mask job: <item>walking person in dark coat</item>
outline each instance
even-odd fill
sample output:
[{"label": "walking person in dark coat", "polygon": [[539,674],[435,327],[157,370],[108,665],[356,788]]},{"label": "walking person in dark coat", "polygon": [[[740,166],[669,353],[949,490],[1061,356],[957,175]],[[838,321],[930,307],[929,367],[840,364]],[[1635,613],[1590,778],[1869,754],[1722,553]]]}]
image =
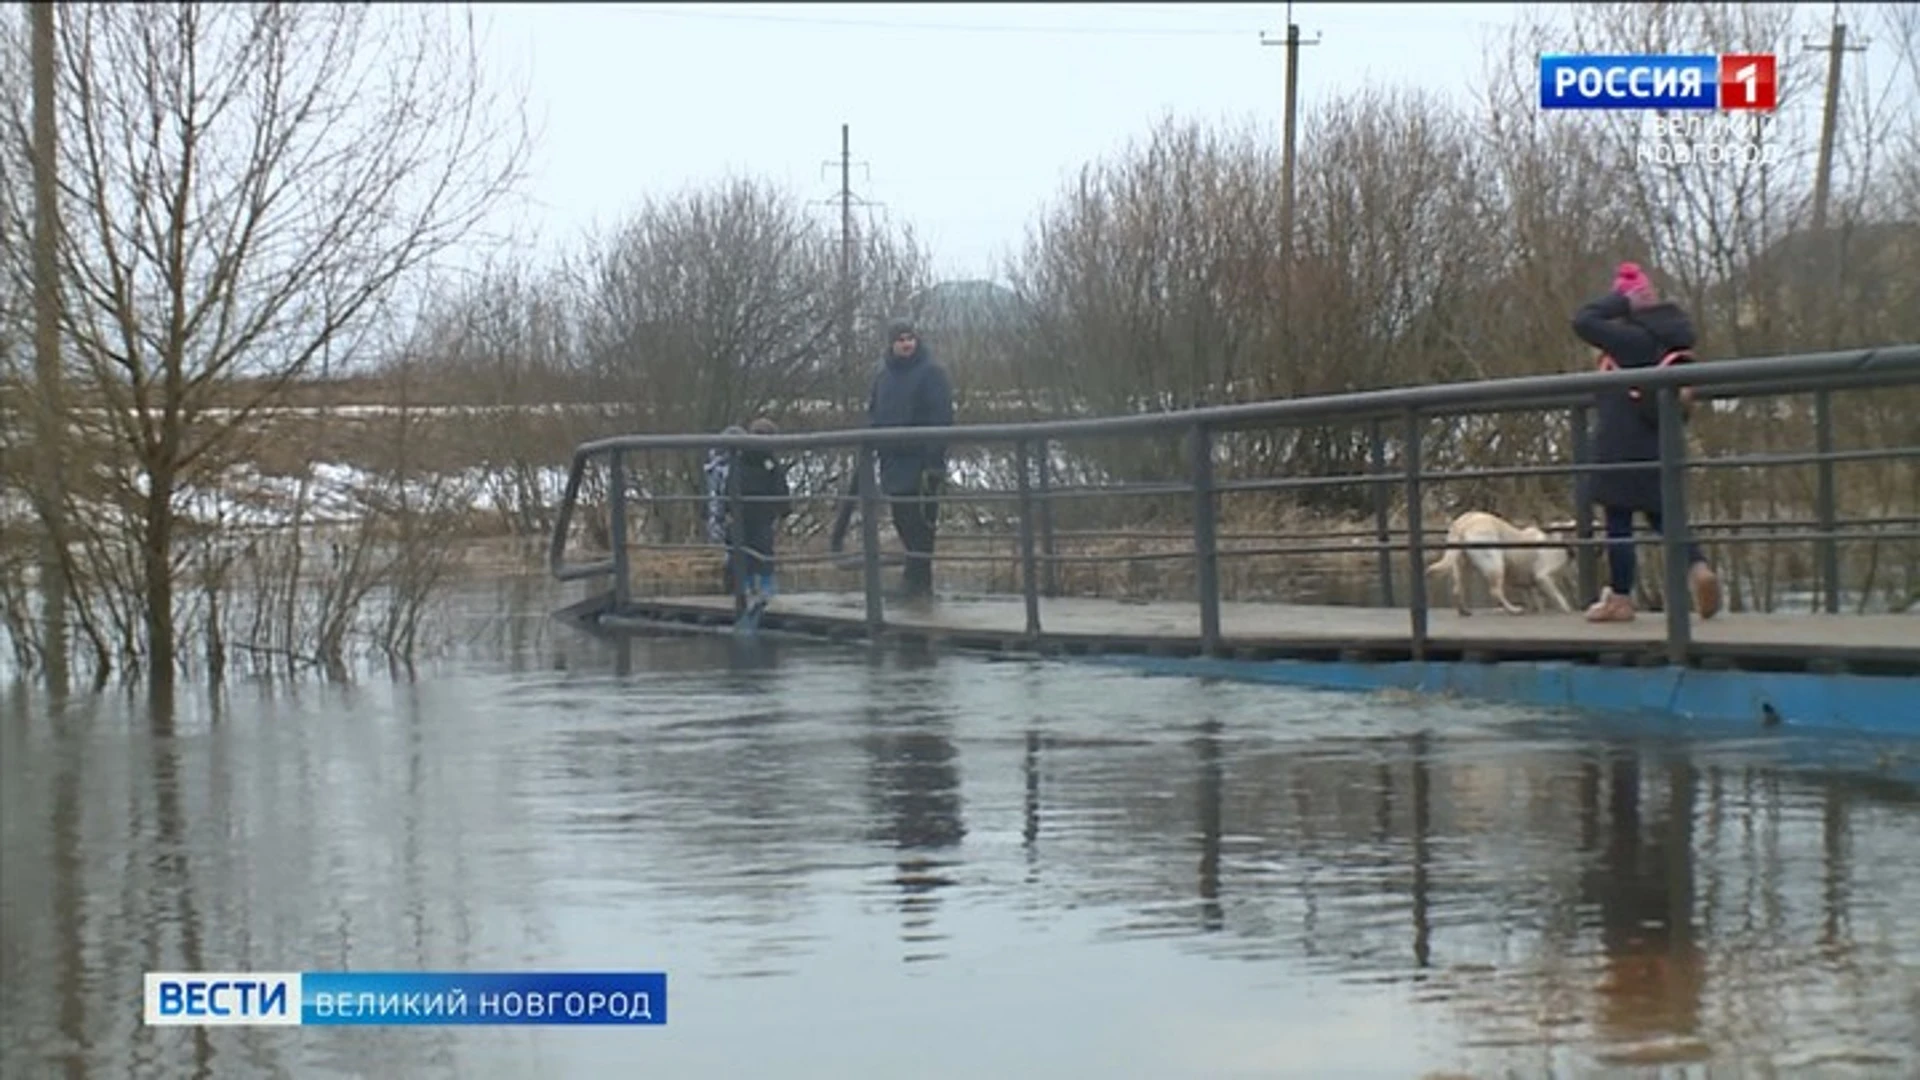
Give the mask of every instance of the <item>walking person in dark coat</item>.
[{"label": "walking person in dark coat", "polygon": [[[930,440],[884,445],[878,449],[880,491],[891,500],[892,519],[906,554],[902,591],[908,598],[927,598],[933,595],[931,567],[938,525],[938,498],[948,477],[945,442]],[[936,362],[910,320],[896,319],[889,326],[889,349],[873,381],[869,403],[869,424],[873,427],[947,427],[953,423],[952,387],[947,372]]]},{"label": "walking person in dark coat", "polygon": [[[1648,468],[1596,472],[1591,478],[1591,498],[1604,509],[1609,582],[1598,601],[1587,609],[1586,619],[1597,622],[1631,621],[1636,615],[1631,596],[1636,578],[1636,555],[1633,541],[1635,512],[1644,515],[1655,534],[1662,529],[1662,486],[1657,466],[1660,456],[1657,396],[1636,387],[1603,392],[1597,398],[1596,464],[1648,462]],[[1573,331],[1584,341],[1601,351],[1601,368],[1650,368],[1689,359],[1697,338],[1690,316],[1676,304],[1661,299],[1642,269],[1635,263],[1622,263],[1618,269],[1612,291],[1586,304],[1573,316]],[[1699,616],[1711,619],[1720,606],[1720,584],[1698,543],[1688,543],[1688,584]]]}]

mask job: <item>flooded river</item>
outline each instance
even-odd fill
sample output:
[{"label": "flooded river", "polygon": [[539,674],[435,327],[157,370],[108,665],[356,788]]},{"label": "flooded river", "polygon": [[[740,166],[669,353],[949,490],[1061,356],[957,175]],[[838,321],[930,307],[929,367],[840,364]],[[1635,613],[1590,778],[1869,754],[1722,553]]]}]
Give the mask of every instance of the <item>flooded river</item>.
[{"label": "flooded river", "polygon": [[[1393,1077],[1605,1074],[1906,1076],[1920,1070],[1920,794],[1882,775],[1916,748],[1705,739],[1519,710],[1141,676],[1106,668],[719,636],[637,639],[623,652],[546,622],[544,600],[507,619],[482,595],[462,644],[408,682],[369,677],[353,687],[238,682],[218,696],[185,691],[170,711],[111,694],[62,708],[15,690],[0,715],[0,1076],[24,1077]],[[666,970],[672,1018],[664,1028],[150,1029],[140,1026],[141,972],[161,970]]]}]

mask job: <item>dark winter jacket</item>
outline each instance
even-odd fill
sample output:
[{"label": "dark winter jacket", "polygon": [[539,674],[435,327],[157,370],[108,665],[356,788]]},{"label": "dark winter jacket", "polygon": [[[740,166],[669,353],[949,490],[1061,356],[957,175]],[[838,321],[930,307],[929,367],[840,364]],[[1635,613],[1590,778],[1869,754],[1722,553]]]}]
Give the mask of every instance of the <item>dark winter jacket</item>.
[{"label": "dark winter jacket", "polygon": [[[927,346],[922,342],[910,356],[901,358],[888,353],[872,384],[869,403],[869,425],[875,427],[923,426],[938,427],[952,426],[954,412],[951,385],[947,373],[933,358]],[[879,447],[881,491],[895,498],[923,494],[923,476],[944,479],[947,465],[945,442],[931,440]]]},{"label": "dark winter jacket", "polygon": [[790,490],[784,468],[763,451],[744,451],[740,457],[741,480],[740,491],[745,500],[742,509],[744,529],[743,541],[750,547],[769,555],[773,550],[773,538],[778,520],[791,514]]},{"label": "dark winter jacket", "polygon": [[[1690,317],[1679,306],[1665,302],[1633,312],[1624,296],[1611,292],[1586,304],[1573,317],[1573,331],[1621,369],[1652,368],[1677,350],[1693,349],[1697,337]],[[1595,462],[1599,463],[1656,462],[1660,459],[1657,394],[1633,389],[1608,390],[1596,398]],[[1598,472],[1591,477],[1590,498],[1603,505],[1657,513],[1661,508],[1661,487],[1657,469]]]},{"label": "dark winter jacket", "polygon": [[[732,451],[717,447],[709,453],[705,466],[707,496],[706,521],[708,539],[715,544],[742,543],[768,555],[773,551],[772,540],[779,519],[791,513],[790,492],[784,468],[763,451],[744,450],[739,454],[740,494],[746,498],[741,508],[740,528],[735,529],[730,477],[734,456]],[[765,501],[752,501],[755,496],[762,497]]]}]

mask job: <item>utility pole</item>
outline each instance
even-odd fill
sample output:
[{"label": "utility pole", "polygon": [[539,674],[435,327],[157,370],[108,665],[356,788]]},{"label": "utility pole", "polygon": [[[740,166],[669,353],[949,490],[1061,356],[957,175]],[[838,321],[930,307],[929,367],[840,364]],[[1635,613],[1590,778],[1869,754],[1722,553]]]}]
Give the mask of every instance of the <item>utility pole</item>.
[{"label": "utility pole", "polygon": [[1826,51],[1829,56],[1827,83],[1812,209],[1811,239],[1816,260],[1824,260],[1824,266],[1817,261],[1815,265],[1832,289],[1832,301],[1819,306],[1825,310],[1829,343],[1837,343],[1842,331],[1843,306],[1839,301],[1844,289],[1845,263],[1838,239],[1828,239],[1827,226],[1833,152],[1836,138],[1843,55],[1848,51],[1864,51],[1865,44],[1850,46],[1846,44],[1846,26],[1839,21],[1839,6],[1836,0],[1829,43],[1824,46],[1806,43],[1806,51]]},{"label": "utility pole", "polygon": [[[841,153],[838,161],[823,163],[823,169],[837,166],[840,173],[840,188],[834,201],[839,205],[841,237],[839,328],[842,369],[843,373],[853,373],[857,368],[854,318],[857,306],[856,251],[853,211],[854,206],[870,207],[877,204],[856,196],[851,185],[851,173],[854,166],[850,151],[850,125],[843,123],[841,127]],[[867,163],[859,163],[864,170]]]},{"label": "utility pole", "polygon": [[43,1],[30,3],[33,110],[33,178],[35,209],[33,241],[33,287],[35,307],[35,363],[39,394],[36,459],[44,528],[40,575],[44,606],[42,649],[49,692],[63,696],[68,688],[66,539],[63,464],[66,422],[59,334],[60,303],[57,254],[59,219],[56,197],[55,38],[55,5]]},{"label": "utility pole", "polygon": [[[841,224],[840,302],[839,307],[841,366],[837,377],[832,381],[836,393],[845,392],[838,403],[857,416],[862,402],[859,382],[855,322],[857,294],[853,207],[876,205],[854,195],[851,183],[852,161],[850,149],[850,125],[841,124],[840,189],[837,195]],[[851,524],[852,514],[859,505],[857,485],[851,485],[839,501],[829,535],[831,549],[837,553]],[[850,475],[858,477],[857,463]],[[826,162],[822,169],[831,167],[836,163]]]},{"label": "utility pole", "polygon": [[841,160],[841,256],[840,279],[842,292],[841,331],[842,356],[847,370],[852,370],[854,340],[853,335],[853,256],[850,125],[844,122],[841,126],[842,141]]},{"label": "utility pole", "polygon": [[1282,267],[1282,299],[1283,343],[1289,369],[1294,361],[1295,329],[1292,325],[1293,255],[1295,228],[1295,156],[1299,49],[1303,45],[1317,45],[1320,41],[1320,33],[1311,42],[1302,40],[1299,26],[1293,22],[1291,0],[1287,5],[1287,31],[1284,39],[1272,38],[1262,31],[1261,45],[1286,45],[1286,65],[1283,131],[1280,257]]},{"label": "utility pole", "polygon": [[1838,3],[1829,43],[1825,45],[1805,44],[1806,51],[1815,52],[1824,51],[1830,55],[1813,205],[1812,228],[1816,235],[1825,230],[1830,189],[1830,178],[1839,102],[1843,53],[1865,51],[1865,44],[1850,46],[1846,45],[1846,26],[1838,21]]}]

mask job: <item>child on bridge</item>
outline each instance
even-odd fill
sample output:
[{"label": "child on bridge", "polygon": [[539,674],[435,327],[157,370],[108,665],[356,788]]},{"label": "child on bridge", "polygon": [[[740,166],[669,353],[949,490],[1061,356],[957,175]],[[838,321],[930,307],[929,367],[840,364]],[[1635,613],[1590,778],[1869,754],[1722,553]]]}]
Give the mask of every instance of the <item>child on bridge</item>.
[{"label": "child on bridge", "polygon": [[[761,607],[776,594],[775,537],[779,520],[791,514],[791,495],[785,467],[764,450],[750,449],[734,452],[724,447],[710,450],[705,466],[707,497],[707,534],[711,541],[729,548],[725,571],[725,592],[736,592],[736,582],[749,594],[751,606]],[[722,434],[774,435],[779,430],[772,420],[763,417],[755,419],[747,430],[731,425]],[[731,463],[737,461],[740,472],[738,488],[743,501],[737,529],[733,517]]]}]

